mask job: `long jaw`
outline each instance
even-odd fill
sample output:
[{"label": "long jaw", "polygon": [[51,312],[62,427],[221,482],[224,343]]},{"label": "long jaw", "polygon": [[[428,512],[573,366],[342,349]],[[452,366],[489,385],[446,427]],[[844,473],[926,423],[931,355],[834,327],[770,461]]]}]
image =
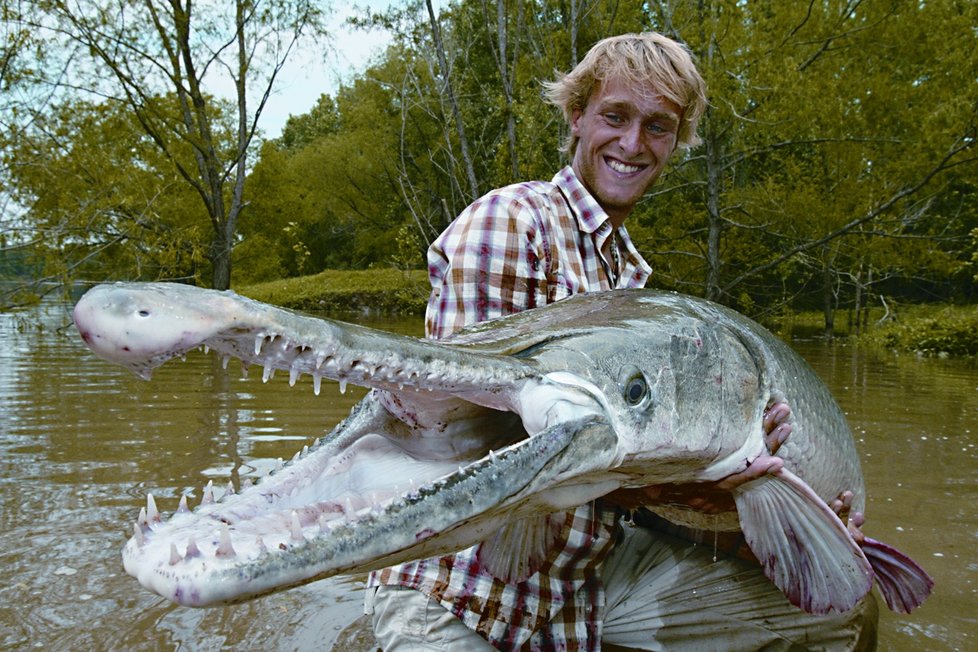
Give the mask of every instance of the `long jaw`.
[{"label": "long jaw", "polygon": [[[196,606],[238,601],[342,572],[360,572],[397,562],[458,550],[488,537],[509,520],[589,499],[576,487],[568,497],[553,489],[582,465],[602,464],[602,456],[614,449],[613,435],[595,403],[578,390],[553,383],[530,366],[507,356],[490,355],[298,315],[229,295],[180,287],[130,286],[97,288],[79,302],[75,314],[79,329],[96,352],[145,376],[166,360],[200,347],[262,367],[266,381],[277,369],[289,372],[291,384],[307,373],[317,394],[321,377],[377,388],[331,435],[240,494],[204,489],[201,504],[192,512],[184,496],[174,515],[165,522],[150,495],[123,553],[125,566],[143,585],[180,604]],[[153,328],[146,336],[98,321],[124,304],[129,311],[180,314],[179,330],[167,325],[168,338]],[[535,397],[534,410],[549,401],[542,419],[531,420],[528,434],[518,413],[528,392]],[[160,295],[176,295],[176,305],[160,307]],[[194,314],[175,313],[190,303]]]}]

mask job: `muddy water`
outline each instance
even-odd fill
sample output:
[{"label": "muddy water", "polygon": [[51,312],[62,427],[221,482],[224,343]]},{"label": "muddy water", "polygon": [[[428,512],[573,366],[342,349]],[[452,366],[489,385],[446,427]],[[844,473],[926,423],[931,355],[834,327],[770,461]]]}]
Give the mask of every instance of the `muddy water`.
[{"label": "muddy water", "polygon": [[[0,568],[0,649],[112,650],[363,649],[369,638],[359,618],[361,578],[329,580],[237,606],[203,610],[178,608],[142,589],[121,570],[120,551],[146,492],[153,492],[163,512],[173,511],[180,495],[189,491],[199,499],[201,485],[211,479],[220,485],[259,475],[279,457],[286,458],[341,419],[363,392],[352,388],[341,396],[336,385],[324,383],[321,395],[314,396],[309,381],[291,389],[282,374],[264,385],[258,372],[242,379],[234,361],[226,373],[214,357],[197,354],[157,370],[150,384],[90,356],[72,331],[58,332],[67,319],[64,307],[49,306],[26,313],[0,315]],[[924,565],[938,581],[935,595],[911,616],[883,614],[880,650],[969,650],[978,647],[978,462],[978,366],[974,361],[932,360],[869,354],[852,348],[800,341],[793,343],[831,386],[849,416],[863,455],[869,495],[867,534],[900,547]],[[417,320],[372,325],[415,335],[421,329]]]}]

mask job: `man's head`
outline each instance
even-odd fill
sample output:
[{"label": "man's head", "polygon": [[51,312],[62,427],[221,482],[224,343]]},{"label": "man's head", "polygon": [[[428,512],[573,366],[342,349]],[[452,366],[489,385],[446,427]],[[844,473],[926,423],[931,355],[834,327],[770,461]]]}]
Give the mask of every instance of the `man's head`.
[{"label": "man's head", "polygon": [[[561,109],[567,121],[571,125],[574,112],[584,110],[596,88],[604,81],[618,80],[639,93],[662,96],[679,106],[682,112],[677,134],[679,147],[690,147],[697,144],[696,127],[707,106],[705,83],[696,68],[691,55],[686,47],[669,38],[654,32],[625,34],[604,39],[594,45],[582,61],[569,73],[545,85],[548,100]],[[572,134],[566,146],[567,151],[573,156],[578,139]]]},{"label": "man's head", "polygon": [[705,86],[687,50],[674,41],[655,33],[619,35],[599,42],[572,72],[547,87],[550,100],[562,108],[572,131],[567,147],[573,157],[572,166],[576,175],[617,226],[622,224],[635,205],[659,176],[676,148],[696,144],[695,127],[706,106]]}]

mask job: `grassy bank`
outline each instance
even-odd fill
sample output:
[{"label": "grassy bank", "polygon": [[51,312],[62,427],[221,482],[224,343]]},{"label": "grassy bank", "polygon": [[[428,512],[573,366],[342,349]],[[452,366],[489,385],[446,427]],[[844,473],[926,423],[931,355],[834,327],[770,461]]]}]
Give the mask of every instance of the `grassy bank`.
[{"label": "grassy bank", "polygon": [[[235,288],[239,293],[261,301],[299,310],[344,313],[374,312],[396,314],[423,314],[429,294],[427,274],[422,270],[403,272],[392,268],[354,271],[328,271],[311,276],[280,280]],[[848,332],[847,313],[840,311],[836,314],[835,336],[841,338],[849,337],[858,344],[903,352],[912,352],[928,355],[978,355],[978,306],[924,305],[900,305],[883,324],[876,324],[884,312],[878,308],[869,314],[869,331],[855,336]],[[819,335],[824,327],[823,316],[817,312],[802,312],[782,316],[771,320],[771,329],[785,333],[800,330]]]},{"label": "grassy bank", "polygon": [[430,291],[426,270],[401,271],[394,269],[374,269],[376,270],[328,271],[310,276],[278,280],[249,286],[235,287],[236,292],[260,301],[298,310],[343,313],[375,312],[397,314],[423,314]]}]

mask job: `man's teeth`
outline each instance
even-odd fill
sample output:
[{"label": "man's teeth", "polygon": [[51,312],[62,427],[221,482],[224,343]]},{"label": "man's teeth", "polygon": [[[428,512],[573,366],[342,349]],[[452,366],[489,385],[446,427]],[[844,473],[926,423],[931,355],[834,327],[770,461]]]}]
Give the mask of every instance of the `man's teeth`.
[{"label": "man's teeth", "polygon": [[642,168],[640,166],[628,165],[619,161],[613,160],[608,160],[608,165],[614,170],[620,173],[630,174],[638,171]]}]

